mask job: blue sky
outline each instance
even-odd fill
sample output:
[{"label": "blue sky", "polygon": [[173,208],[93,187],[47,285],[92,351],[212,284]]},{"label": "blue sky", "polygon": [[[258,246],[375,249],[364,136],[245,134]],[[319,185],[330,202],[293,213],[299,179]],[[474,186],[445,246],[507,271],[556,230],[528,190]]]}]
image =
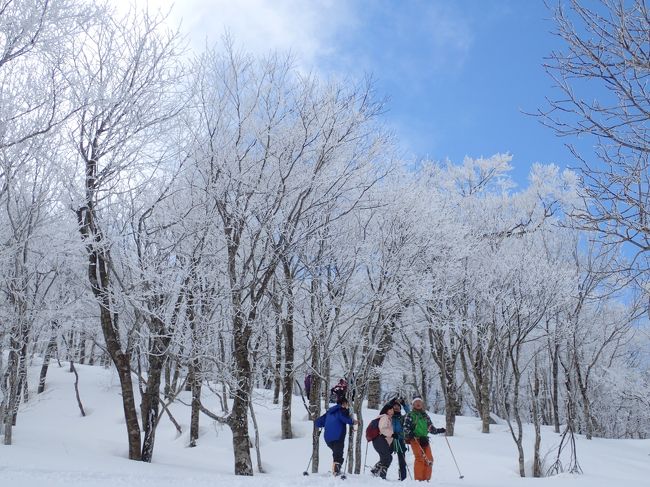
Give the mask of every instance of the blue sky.
[{"label": "blue sky", "polygon": [[[314,70],[325,76],[358,78],[370,73],[375,79],[378,93],[388,98],[386,121],[399,137],[403,154],[407,157],[459,161],[466,155],[477,157],[506,151],[513,154],[514,179],[523,185],[532,162],[555,163],[565,168],[575,163],[564,143],[534,118],[524,114],[544,105],[544,97],[552,93],[552,82],[542,68],[543,59],[560,43],[550,32],[553,28],[549,13],[542,0],[186,0],[173,6],[171,20],[181,22],[195,47],[218,41],[226,29],[245,50],[266,53],[269,49],[290,50],[296,54],[301,69]],[[167,9],[173,0],[148,0]]]},{"label": "blue sky", "polygon": [[[399,2],[363,2],[368,8],[357,29],[345,32],[344,42],[346,62],[363,66],[374,74],[379,90],[390,97],[387,116],[403,143],[404,149],[417,157],[460,161],[465,156],[485,156],[507,151],[513,154],[514,177],[523,183],[532,162],[556,163],[562,166],[573,165],[573,160],[561,140],[535,118],[521,112],[533,112],[544,103],[544,97],[551,93],[552,82],[542,67],[543,59],[559,41],[549,33],[553,27],[548,10],[541,1],[494,1],[463,0],[454,2],[411,1]],[[356,56],[365,61],[353,62]],[[328,58],[334,64],[342,61]]]}]

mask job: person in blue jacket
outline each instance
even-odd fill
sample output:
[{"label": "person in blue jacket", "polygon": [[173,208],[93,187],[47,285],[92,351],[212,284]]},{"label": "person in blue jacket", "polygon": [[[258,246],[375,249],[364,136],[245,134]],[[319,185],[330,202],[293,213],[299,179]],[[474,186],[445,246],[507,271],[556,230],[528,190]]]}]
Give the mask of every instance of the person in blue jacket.
[{"label": "person in blue jacket", "polygon": [[341,398],[335,405],[329,408],[327,412],[315,421],[316,428],[324,428],[324,438],[327,445],[332,451],[333,455],[333,472],[335,476],[340,475],[343,459],[344,443],[347,429],[347,425],[353,425],[358,424],[357,420],[352,418],[349,411],[349,404],[346,398]]}]

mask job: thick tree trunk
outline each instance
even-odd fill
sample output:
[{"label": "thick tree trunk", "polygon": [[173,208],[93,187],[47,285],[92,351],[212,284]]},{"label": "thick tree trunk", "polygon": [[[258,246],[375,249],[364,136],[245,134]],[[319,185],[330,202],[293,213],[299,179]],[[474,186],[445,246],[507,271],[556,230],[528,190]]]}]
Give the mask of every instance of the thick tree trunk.
[{"label": "thick tree trunk", "polygon": [[445,397],[445,427],[447,436],[454,436],[455,425],[456,417],[459,411],[459,405],[458,396],[456,391],[450,391]]},{"label": "thick tree trunk", "polygon": [[[451,346],[448,346],[444,331],[429,328],[429,340],[433,355],[434,360],[438,366],[439,370],[439,377],[444,398],[445,406],[445,427],[447,436],[454,436],[456,416],[460,411],[460,407],[456,374],[457,357],[459,352],[453,337],[449,338]],[[426,378],[423,375],[423,384]]]},{"label": "thick tree trunk", "polygon": [[283,388],[281,418],[281,429],[282,439],[289,439],[293,438],[291,422],[292,404],[294,376],[294,308],[291,278],[291,273],[287,263],[284,266],[285,281],[287,288],[287,313],[283,323],[284,345],[284,365]]},{"label": "thick tree trunk", "polygon": [[[481,390],[480,403],[480,409],[482,428],[482,433],[489,434],[490,432],[491,417],[489,388],[489,384],[487,380],[483,379],[480,385]],[[490,372],[486,370],[485,374],[489,374]]]},{"label": "thick tree trunk", "polygon": [[551,396],[552,404],[553,416],[554,432],[559,434],[560,432],[559,398],[559,344],[555,344],[552,356],[552,392]]},{"label": "thick tree trunk", "polygon": [[129,447],[129,459],[134,460],[141,460],[141,441],[140,428],[138,420],[131,373],[131,369],[128,356],[121,352],[112,359],[116,366],[122,393],[123,410],[126,422]]},{"label": "thick tree trunk", "polygon": [[538,367],[537,358],[535,358],[534,375],[532,390],[532,413],[535,432],[535,437],[533,457],[533,477],[537,478],[542,477],[542,468],[540,452],[541,438],[541,424],[539,408],[540,382],[538,372]]},{"label": "thick tree trunk", "polygon": [[488,434],[490,430],[491,418],[491,405],[490,392],[492,381],[492,373],[491,368],[497,341],[495,333],[491,326],[481,326],[476,332],[476,344],[473,343],[471,336],[464,336],[460,356],[462,368],[466,383],[472,394],[476,409],[481,419],[482,427],[482,433]]},{"label": "thick tree trunk", "polygon": [[275,353],[274,376],[274,383],[273,404],[279,404],[279,400],[282,383],[282,328],[280,324],[276,325],[275,346]]},{"label": "thick tree trunk", "polygon": [[[144,435],[142,450],[142,461],[151,462],[153,454],[155,439],[155,433],[157,425],[160,407],[160,387],[163,367],[165,360],[165,354],[169,340],[169,337],[158,335],[153,337],[148,359],[149,365],[145,392],[142,397],[142,402],[141,406]],[[159,330],[155,333],[160,333],[161,328],[155,327]],[[156,317],[152,320],[158,321]],[[158,326],[163,326],[160,322]]]},{"label": "thick tree trunk", "polygon": [[191,411],[190,434],[190,447],[195,447],[199,436],[199,422],[201,398],[202,386],[202,378],[199,361],[195,359],[195,362],[192,366],[192,394]]},{"label": "thick tree trunk", "polygon": [[[229,413],[228,396],[228,387],[225,378],[222,382],[222,409],[224,413]],[[222,363],[226,363],[226,359],[225,346],[223,338],[223,335],[219,335],[219,348],[221,356]]]},{"label": "thick tree trunk", "polygon": [[84,365],[86,360],[86,336],[84,331],[83,329],[79,331],[78,347],[79,351],[78,356],[79,356],[78,363],[82,365]]},{"label": "thick tree trunk", "polygon": [[167,359],[163,368],[163,376],[164,384],[163,388],[165,401],[171,397],[171,360]]},{"label": "thick tree trunk", "polygon": [[235,315],[233,320],[235,367],[235,382],[236,386],[229,424],[233,434],[233,448],[235,463],[235,475],[253,476],[253,471],[250,450],[250,441],[248,419],[248,412],[251,386],[251,368],[249,356],[249,344],[251,332],[250,328],[241,314],[241,307],[237,301],[234,306]]},{"label": "thick tree trunk", "polygon": [[16,340],[12,337],[10,340],[11,346],[8,359],[6,373],[3,382],[7,384],[6,394],[3,403],[2,412],[4,417],[2,418],[4,426],[4,445],[11,445],[13,438],[13,429],[19,393],[18,388],[18,381],[19,357]]},{"label": "thick tree trunk", "polygon": [[100,322],[106,345],[107,350],[117,370],[121,388],[123,408],[129,446],[129,458],[133,460],[141,460],[141,438],[131,374],[130,355],[121,349],[117,313],[113,308],[109,267],[110,257],[101,233],[96,224],[96,215],[94,205],[94,196],[96,189],[96,161],[89,159],[86,163],[86,206],[81,208],[77,212],[80,234],[86,246],[88,261],[87,274],[91,288],[100,308]]},{"label": "thick tree trunk", "polygon": [[368,382],[367,407],[370,409],[379,409],[382,407],[381,400],[381,383],[379,375],[376,369],[372,369]]},{"label": "thick tree trunk", "polygon": [[94,355],[96,346],[96,344],[94,340],[92,340],[91,345],[91,347],[88,356],[88,365],[94,365],[95,361]]},{"label": "thick tree trunk", "polygon": [[262,464],[260,444],[260,438],[257,420],[252,402],[249,402],[249,407],[254,429],[254,443],[256,454],[256,458],[258,470],[259,473],[265,473]]},{"label": "thick tree trunk", "polygon": [[[355,443],[354,454],[355,459],[354,466],[354,473],[358,475],[361,471],[363,464],[364,458],[362,458],[362,450],[361,441],[363,435],[357,433],[354,437],[355,438],[354,443]],[[363,395],[361,391],[357,391],[357,397],[355,397],[354,406],[355,417],[359,422],[357,426],[357,431],[364,431],[363,426],[363,416],[362,411]],[[350,433],[350,442],[352,442],[353,433]],[[352,473],[351,465],[349,465],[349,472]],[[350,426],[350,430],[354,430],[354,426]]]},{"label": "thick tree trunk", "polygon": [[37,394],[44,392],[45,388],[46,378],[49,366],[50,359],[56,348],[56,333],[55,330],[52,334],[49,342],[44,356],[39,378],[39,383],[37,391]]},{"label": "thick tree trunk", "polygon": [[323,380],[323,387],[321,391],[323,401],[325,409],[327,409],[329,404],[330,384],[331,363],[329,353],[323,362],[322,374]]},{"label": "thick tree trunk", "polygon": [[[512,403],[506,405],[507,417],[508,424],[513,440],[515,441],[518,453],[518,459],[519,473],[522,478],[526,476],[525,471],[525,459],[523,445],[523,427],[520,410],[520,395],[521,373],[519,367],[520,349],[521,343],[517,342],[514,344],[510,344],[508,350],[508,355],[512,369],[513,378],[512,387]],[[517,431],[514,430],[511,419],[513,415],[517,426]]]},{"label": "thick tree trunk", "polygon": [[[321,416],[321,391],[322,381],[319,373],[320,367],[320,347],[316,340],[312,339],[311,350],[311,388],[309,392],[309,407],[310,419],[313,421]],[[317,473],[319,466],[319,444],[320,430],[314,425],[312,433],[312,473]]]},{"label": "thick tree trunk", "polygon": [[[121,388],[123,411],[126,425],[129,448],[129,458],[133,460],[141,460],[141,441],[140,428],[134,396],[130,359],[129,355],[122,351],[119,342],[119,336],[113,322],[107,303],[109,299],[104,291],[98,291],[97,294],[100,300],[100,321],[110,357],[116,368]],[[91,258],[91,262],[96,261],[102,266],[106,265],[101,258]],[[89,268],[89,273],[94,271]]]}]

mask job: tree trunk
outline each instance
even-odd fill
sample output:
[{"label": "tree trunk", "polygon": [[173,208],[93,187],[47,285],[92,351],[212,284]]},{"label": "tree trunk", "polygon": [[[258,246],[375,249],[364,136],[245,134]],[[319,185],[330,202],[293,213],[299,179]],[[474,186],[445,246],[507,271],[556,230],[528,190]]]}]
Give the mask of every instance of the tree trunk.
[{"label": "tree trunk", "polygon": [[[519,403],[521,378],[521,373],[519,367],[520,350],[521,342],[515,342],[514,344],[510,344],[508,350],[508,355],[512,368],[513,379],[512,386],[512,394],[513,398],[511,404],[506,404],[507,420],[511,435],[516,444],[518,455],[518,464],[520,477],[525,477],[525,459],[523,445],[523,426],[521,418]],[[516,434],[512,425],[511,415],[515,417],[517,428]]]},{"label": "tree trunk", "polygon": [[129,447],[129,459],[134,460],[141,460],[141,439],[139,422],[138,420],[131,373],[131,369],[128,356],[120,351],[116,356],[112,358],[116,366],[122,393],[123,410],[126,422]]},{"label": "tree trunk", "polygon": [[[224,413],[229,413],[228,398],[228,389],[225,378],[222,382],[222,409]],[[226,363],[226,359],[225,346],[223,338],[223,335],[219,335],[219,346],[221,357],[222,363]]]},{"label": "tree trunk", "polygon": [[195,358],[195,362],[192,366],[193,369],[192,374],[192,393],[191,412],[190,435],[190,447],[195,447],[199,436],[199,421],[202,386],[202,376],[201,374],[199,360]]},{"label": "tree trunk", "polygon": [[559,398],[559,344],[555,343],[552,355],[552,395],[551,393],[553,416],[554,432],[559,434],[560,432]]},{"label": "tree trunk", "polygon": [[[482,426],[482,433],[489,434],[490,432],[490,425],[491,421],[490,410],[490,404],[489,385],[488,381],[484,379],[481,383],[480,410]],[[485,372],[488,374],[490,372]]]},{"label": "tree trunk", "polygon": [[164,324],[155,316],[152,320],[152,331],[154,335],[151,339],[151,343],[148,360],[149,364],[146,387],[145,392],[142,397],[142,403],[141,405],[144,434],[142,449],[142,461],[151,462],[152,460],[155,438],[155,433],[158,421],[160,405],[160,386],[162,378],[162,373],[167,349],[170,339],[169,335],[164,335]]},{"label": "tree trunk", "polygon": [[274,380],[274,385],[273,404],[279,404],[279,399],[282,383],[282,335],[280,323],[276,326],[275,357]]},{"label": "tree trunk", "polygon": [[84,365],[86,360],[86,336],[84,330],[82,329],[79,333],[79,339],[78,343],[79,355],[78,363],[82,365]]},{"label": "tree trunk", "polygon": [[235,475],[253,476],[252,463],[250,453],[250,439],[248,425],[248,411],[250,398],[251,370],[249,355],[249,344],[251,332],[250,326],[245,322],[245,318],[241,314],[241,306],[237,301],[234,306],[235,314],[233,322],[235,362],[235,392],[229,424],[233,434],[233,448],[235,463]]},{"label": "tree trunk", "polygon": [[7,384],[2,410],[4,417],[2,418],[4,426],[4,445],[12,445],[12,437],[15,415],[15,411],[17,404],[19,391],[18,390],[18,380],[19,356],[17,350],[17,344],[15,338],[10,339],[11,346],[8,359],[6,373],[3,382]]},{"label": "tree trunk", "polygon": [[[355,456],[354,473],[358,475],[361,471],[363,464],[364,458],[362,458],[362,449],[361,445],[362,435],[357,433],[355,437],[355,450],[354,448]],[[363,395],[361,394],[362,390],[357,390],[357,396],[354,402],[355,417],[359,422],[357,426],[357,431],[363,431],[363,416],[362,411]],[[355,427],[351,426],[349,427],[352,429]]]},{"label": "tree trunk", "polygon": [[286,261],[283,266],[287,291],[287,313],[283,323],[284,345],[284,365],[283,388],[281,416],[281,429],[282,439],[289,439],[293,438],[291,422],[292,405],[294,374],[294,301],[291,277],[291,271]]},{"label": "tree trunk", "polygon": [[381,383],[379,375],[375,368],[372,369],[368,382],[367,405],[368,409],[380,409],[382,405],[381,402]]},{"label": "tree trunk", "polygon": [[325,409],[327,409],[329,404],[330,383],[331,363],[329,354],[327,354],[323,363],[322,373],[323,381],[323,387],[321,391],[324,405]]},{"label": "tree trunk", "polygon": [[37,394],[44,392],[45,388],[46,378],[49,366],[50,359],[56,348],[56,333],[57,332],[53,331],[44,356],[39,378],[39,383],[37,391]]},{"label": "tree trunk", "polygon": [[[428,333],[430,346],[433,353],[434,360],[438,366],[439,372],[439,377],[444,398],[445,406],[445,427],[447,436],[454,436],[456,415],[460,413],[460,408],[456,375],[456,366],[458,354],[458,350],[453,336],[449,338],[451,346],[447,345],[444,331],[430,328]],[[424,375],[424,368],[422,363],[421,367]],[[423,383],[425,382],[425,378],[423,374]]]},{"label": "tree trunk", "polygon": [[107,350],[117,370],[121,388],[123,408],[129,446],[129,458],[133,460],[141,460],[141,438],[131,374],[130,356],[122,350],[120,343],[119,328],[117,321],[117,313],[113,308],[109,268],[110,257],[104,243],[102,235],[96,225],[96,215],[93,202],[96,180],[96,161],[88,160],[86,170],[86,206],[77,211],[79,229],[82,239],[86,246],[88,261],[87,273],[93,294],[97,300],[100,310],[100,322],[106,345]]},{"label": "tree trunk", "polygon": [[[491,368],[496,342],[495,332],[491,330],[491,326],[483,326],[478,328],[476,337],[477,345],[471,344],[471,338],[464,337],[460,355],[461,363],[466,383],[472,394],[477,412],[481,418],[482,428],[482,433],[489,434],[491,421],[490,415],[491,409],[490,390],[492,381]],[[485,340],[486,344],[482,344]]]},{"label": "tree trunk", "polygon": [[[312,338],[311,349],[311,388],[309,394],[309,406],[310,420],[315,421],[321,414],[321,391],[322,381],[319,373],[320,367],[320,349],[319,344],[316,340]],[[320,430],[314,425],[312,433],[312,473],[317,473],[319,466],[319,444]]]},{"label": "tree trunk", "polygon": [[94,365],[95,361],[94,355],[96,346],[96,344],[94,340],[92,340],[91,345],[91,347],[88,356],[88,365]]},{"label": "tree trunk", "polygon": [[535,358],[534,371],[534,377],[532,391],[532,413],[535,432],[535,437],[533,459],[533,477],[542,477],[542,469],[540,453],[541,437],[541,430],[539,408],[540,382],[539,380],[537,358]]},{"label": "tree trunk", "polygon": [[264,470],[262,464],[259,435],[259,431],[256,416],[254,410],[253,403],[249,401],[249,406],[251,417],[253,424],[255,437],[254,438],[254,443],[256,454],[256,459],[259,473],[264,473]]}]

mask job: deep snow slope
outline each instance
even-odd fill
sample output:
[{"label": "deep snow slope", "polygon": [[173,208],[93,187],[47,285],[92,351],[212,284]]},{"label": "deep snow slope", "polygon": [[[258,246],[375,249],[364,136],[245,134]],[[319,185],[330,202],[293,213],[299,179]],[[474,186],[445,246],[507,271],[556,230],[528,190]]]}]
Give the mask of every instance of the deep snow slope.
[{"label": "deep snow slope", "polygon": [[[54,364],[50,369],[46,392],[38,396],[32,394],[31,400],[21,408],[12,446],[0,446],[0,487],[45,486],[87,487],[104,486],[211,486],[220,485],[256,487],[334,485],[342,481],[327,474],[331,460],[329,448],[321,444],[321,474],[303,477],[310,453],[311,423],[307,421],[304,407],[299,398],[295,398],[293,426],[297,439],[279,440],[279,407],[272,405],[267,391],[257,391],[255,398],[257,417],[261,432],[261,446],[263,465],[267,473],[245,478],[233,476],[232,438],[228,430],[202,415],[201,440],[196,448],[188,448],[189,407],[176,403],[171,410],[184,429],[179,437],[167,417],[163,418],[157,432],[153,464],[129,461],[126,457],[126,437],[116,374],[100,367],[77,366],[80,377],[80,393],[87,415],[81,418],[74,392],[74,375]],[[546,479],[520,479],[517,474],[516,450],[506,425],[496,425],[490,435],[480,434],[480,422],[474,418],[458,418],[457,435],[449,440],[465,478],[460,480],[443,437],[433,437],[433,448],[436,461],[431,484],[449,486],[521,486],[536,485],[553,487],[574,486],[605,487],[650,485],[650,440],[578,440],[578,455],[585,474],[580,476],[564,474]],[[367,474],[358,476],[351,475],[344,482],[348,485],[370,485],[384,482]],[[544,452],[553,447],[560,439],[550,430],[544,430]],[[369,447],[367,465],[373,465],[378,457]],[[207,397],[204,404],[217,411],[216,400]],[[396,460],[389,473],[389,481],[396,481]],[[36,385],[38,369],[34,367],[31,384]],[[443,425],[443,417],[433,416],[434,424]],[[365,411],[365,419],[372,417],[373,412]],[[526,442],[532,446],[532,431]],[[405,484],[416,485],[409,480]]]}]

